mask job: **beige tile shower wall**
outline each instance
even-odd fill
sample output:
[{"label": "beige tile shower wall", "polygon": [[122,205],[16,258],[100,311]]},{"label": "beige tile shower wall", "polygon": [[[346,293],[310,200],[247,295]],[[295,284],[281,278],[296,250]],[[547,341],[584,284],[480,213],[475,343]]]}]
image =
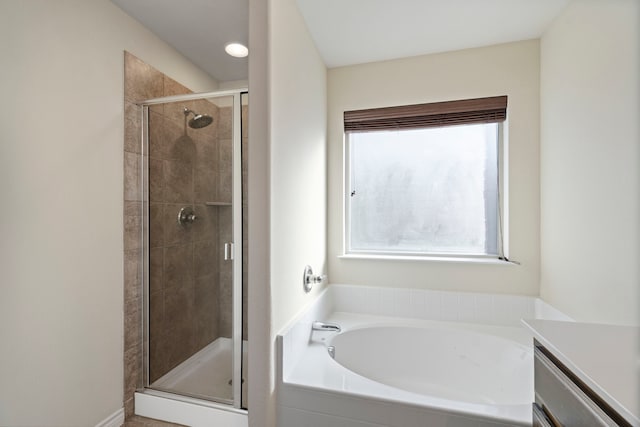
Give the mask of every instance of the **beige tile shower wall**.
[{"label": "beige tile shower wall", "polygon": [[[233,169],[233,120],[232,107],[223,107],[219,109],[218,142],[218,162],[215,171],[217,178],[217,188],[219,201],[230,203],[232,199]],[[248,260],[247,245],[248,239],[247,232],[247,171],[248,127],[248,106],[244,105],[241,110],[242,118],[241,142],[242,158],[242,205],[243,216],[242,220],[243,236],[242,281],[243,285],[242,298],[243,327],[242,334],[244,340],[248,339],[247,324],[247,306],[246,271]],[[233,313],[232,307],[233,267],[231,262],[225,261],[221,255],[218,259],[219,271],[219,290],[220,294],[218,310],[219,334],[223,337],[231,337]],[[225,242],[232,242],[232,207],[220,207],[219,239],[218,247],[223,248]]]},{"label": "beige tile shower wall", "polygon": [[[206,206],[205,202],[217,199],[217,177],[214,170],[219,157],[216,146],[218,114],[217,107],[206,101],[191,101],[182,103],[153,106],[150,110],[149,156],[150,290],[150,345],[152,356],[150,366],[152,381],[216,338],[218,334],[217,326],[218,270],[214,260],[218,258],[217,234],[218,226],[217,208]],[[125,330],[124,359],[125,383],[124,398],[127,415],[133,412],[133,391],[142,386],[141,285],[141,243],[142,212],[140,187],[141,141],[140,109],[133,101],[158,97],[191,93],[191,91],[130,54],[125,53],[125,210],[124,214],[125,234]],[[183,107],[213,116],[214,124],[198,130],[185,126]],[[198,219],[192,226],[182,227],[177,224],[177,213],[182,206],[193,206]]]},{"label": "beige tile shower wall", "polygon": [[[150,326],[150,381],[154,381],[218,337],[218,325],[216,314],[218,295],[217,285],[219,272],[215,260],[219,259],[218,230],[218,207],[207,206],[206,202],[216,201],[217,196],[215,166],[218,161],[217,140],[218,107],[205,100],[165,104],[151,108],[149,124],[150,240],[150,302],[149,306]],[[214,123],[198,130],[188,127],[183,108],[213,117]],[[193,224],[181,225],[177,222],[178,213],[184,207],[193,208],[198,219]],[[189,93],[188,89],[182,88],[174,82],[171,87],[173,92]]]},{"label": "beige tile shower wall", "polygon": [[142,313],[141,292],[142,268],[141,264],[142,196],[140,184],[141,146],[140,136],[141,132],[141,109],[134,102],[139,100],[162,96],[164,85],[164,76],[152,67],[125,51],[124,64],[124,92],[125,104],[124,149],[124,390],[123,401],[127,417],[133,414],[133,392],[142,385]]},{"label": "beige tile shower wall", "polygon": [[[219,201],[231,204],[233,183],[232,177],[233,155],[233,116],[232,107],[224,107],[219,110],[218,141],[217,147],[218,161],[216,169],[217,175],[217,189]],[[231,261],[224,260],[224,257],[219,257],[219,290],[221,297],[218,301],[218,319],[221,336],[230,338],[232,334],[232,306],[233,296],[232,292],[233,280],[233,266]],[[219,244],[222,248],[225,243],[231,242],[233,226],[232,217],[232,208],[228,206],[220,207]]]},{"label": "beige tile shower wall", "polygon": [[[233,155],[233,116],[231,107],[222,107],[219,113],[220,119],[218,129],[218,163],[216,169],[219,200],[223,202],[231,202],[232,198],[233,173],[232,169]],[[248,123],[248,106],[244,105],[241,110],[242,118],[241,142],[242,158],[242,198],[243,224],[242,281],[243,285],[242,296],[243,327],[242,334],[244,340],[248,339],[247,324],[247,287],[246,272],[248,260],[247,245],[248,241],[247,228],[247,175]],[[233,313],[232,307],[233,267],[231,262],[225,261],[221,255],[218,262],[219,266],[219,290],[220,294],[218,310],[219,334],[223,337],[231,337]],[[220,207],[219,238],[219,247],[222,248],[225,242],[232,242],[232,207]]]}]

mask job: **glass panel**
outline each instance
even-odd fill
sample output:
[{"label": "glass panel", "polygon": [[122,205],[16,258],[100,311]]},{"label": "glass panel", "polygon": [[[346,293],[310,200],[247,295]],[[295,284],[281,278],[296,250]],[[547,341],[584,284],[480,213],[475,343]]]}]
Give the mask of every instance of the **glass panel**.
[{"label": "glass panel", "polygon": [[352,133],[348,135],[350,166],[350,185],[348,197],[350,201],[348,251],[369,251],[417,253],[493,254],[496,250],[498,169],[497,149],[498,124],[482,124],[413,130]]},{"label": "glass panel", "polygon": [[233,96],[166,103],[149,106],[148,131],[148,239],[149,244],[148,291],[148,384],[150,388],[227,403],[233,403],[233,297],[234,281],[232,252],[233,232]]}]

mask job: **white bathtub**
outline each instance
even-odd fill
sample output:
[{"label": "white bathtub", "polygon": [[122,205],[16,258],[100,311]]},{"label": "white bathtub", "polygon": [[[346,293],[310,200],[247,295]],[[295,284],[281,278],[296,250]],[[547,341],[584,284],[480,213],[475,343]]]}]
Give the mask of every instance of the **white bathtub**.
[{"label": "white bathtub", "polygon": [[484,405],[524,405],[527,411],[533,399],[533,353],[530,347],[502,334],[501,328],[481,332],[470,330],[462,325],[433,324],[428,326],[401,326],[393,325],[355,328],[334,335],[327,344],[334,346],[335,361],[352,372],[385,385],[426,396],[434,396],[455,401]]},{"label": "white bathtub", "polygon": [[[543,318],[569,319],[536,298],[512,296],[374,288],[332,285],[312,306],[278,336],[279,351],[278,422],[279,427],[372,427],[389,426],[393,427],[444,426],[449,427],[530,426],[533,395],[533,366],[530,334],[520,324],[520,318]],[[313,320],[336,322],[343,328],[341,333],[310,331]],[[335,347],[335,360],[329,355],[328,346]]]}]

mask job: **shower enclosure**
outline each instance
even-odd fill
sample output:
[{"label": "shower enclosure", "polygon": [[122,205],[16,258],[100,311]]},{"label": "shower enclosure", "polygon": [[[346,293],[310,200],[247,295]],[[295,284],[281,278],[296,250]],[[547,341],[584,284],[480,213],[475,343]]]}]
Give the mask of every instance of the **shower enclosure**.
[{"label": "shower enclosure", "polygon": [[248,141],[246,133],[248,98],[247,91],[234,90],[153,99],[141,103],[143,117],[142,176],[143,204],[143,378],[144,392],[164,396],[169,392],[172,399],[197,399],[230,408],[246,408],[247,397],[246,356],[246,294],[243,290],[243,273],[246,262],[243,203],[247,199],[242,177],[246,170],[242,152]]}]

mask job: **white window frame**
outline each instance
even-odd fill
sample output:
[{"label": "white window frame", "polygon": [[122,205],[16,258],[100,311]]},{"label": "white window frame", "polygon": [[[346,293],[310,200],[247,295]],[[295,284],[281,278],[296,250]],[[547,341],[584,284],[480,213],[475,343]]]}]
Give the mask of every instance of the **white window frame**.
[{"label": "white window frame", "polygon": [[350,229],[351,197],[349,192],[352,187],[351,182],[351,164],[349,138],[350,132],[343,132],[343,225],[342,242],[343,252],[339,258],[397,260],[452,261],[457,262],[508,264],[509,234],[509,204],[508,191],[509,187],[508,162],[508,118],[507,120],[498,123],[498,145],[497,149],[498,161],[498,206],[497,255],[491,254],[459,254],[428,252],[364,251],[352,251],[349,247]]}]

